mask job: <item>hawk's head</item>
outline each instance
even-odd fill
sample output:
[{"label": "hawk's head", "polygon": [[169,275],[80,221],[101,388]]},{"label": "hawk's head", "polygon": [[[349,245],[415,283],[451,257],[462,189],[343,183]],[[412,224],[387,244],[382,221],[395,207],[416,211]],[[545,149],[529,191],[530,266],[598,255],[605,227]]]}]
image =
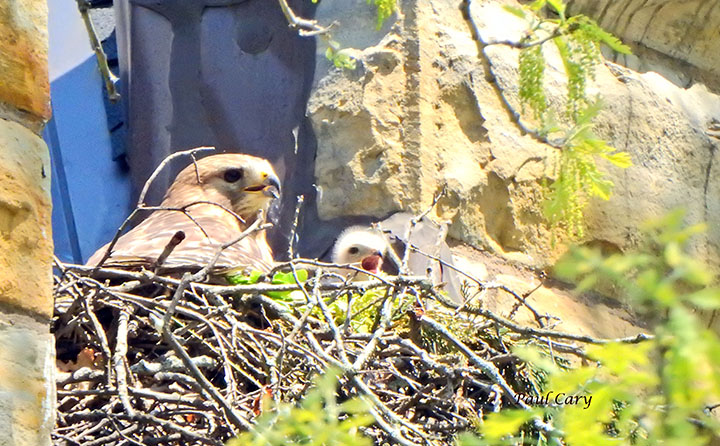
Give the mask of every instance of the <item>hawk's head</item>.
[{"label": "hawk's head", "polygon": [[244,154],[218,154],[203,158],[185,168],[180,172],[167,192],[162,205],[169,207],[181,207],[197,201],[208,201],[222,205],[235,212],[247,222],[253,219],[260,208],[266,213],[273,200],[279,198],[280,182],[271,165],[267,160]]},{"label": "hawk's head", "polygon": [[333,248],[332,259],[333,263],[348,264],[359,263],[364,270],[377,274],[380,272],[383,261],[383,257],[386,253],[389,246],[388,242],[384,235],[379,231],[359,226],[353,226],[342,232],[338,238]]}]

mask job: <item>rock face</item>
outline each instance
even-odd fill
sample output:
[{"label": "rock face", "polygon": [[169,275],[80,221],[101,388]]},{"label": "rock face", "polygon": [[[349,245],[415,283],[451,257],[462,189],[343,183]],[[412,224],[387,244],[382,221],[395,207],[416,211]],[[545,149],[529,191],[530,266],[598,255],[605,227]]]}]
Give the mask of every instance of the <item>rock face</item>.
[{"label": "rock face", "polygon": [[633,48],[634,56],[611,56],[612,59],[637,71],[656,71],[679,86],[688,87],[696,83],[703,83],[716,93],[720,92],[720,53],[716,50],[719,37],[717,31],[720,27],[720,0],[680,0],[660,1],[618,0],[571,0],[567,2],[570,14],[581,13],[594,17],[603,28],[617,35]]},{"label": "rock face", "polygon": [[50,445],[50,433],[54,425],[55,384],[54,379],[54,337],[49,334],[49,321],[52,314],[52,271],[53,247],[51,234],[50,165],[48,150],[39,133],[50,113],[47,67],[47,6],[45,0],[31,0],[22,2],[0,2],[0,91],[0,427],[0,444],[11,446]]},{"label": "rock face", "polygon": [[26,117],[25,112],[45,120],[50,117],[49,86],[47,67],[47,5],[45,1],[31,0],[23,3],[23,7],[17,6],[17,2],[3,2],[0,7],[0,41],[3,45],[2,64],[0,64],[0,75],[4,81],[0,84],[0,101],[12,107],[1,107],[6,114],[9,109],[15,108]]},{"label": "rock face", "polygon": [[20,124],[0,119],[0,214],[0,265],[2,265],[0,285],[0,294],[4,303],[20,306],[49,318],[52,316],[52,279],[50,262],[53,248],[50,227],[50,163],[48,151],[42,139]]},{"label": "rock face", "polygon": [[[557,152],[523,133],[511,115],[522,110],[517,99],[517,50],[488,42],[520,39],[526,23],[503,10],[502,5],[518,5],[515,1],[475,0],[468,4],[460,1],[421,0],[400,2],[400,11],[383,28],[367,35],[375,18],[359,13],[344,21],[338,12],[360,6],[338,0],[331,9],[321,4],[316,15],[320,21],[340,20],[335,39],[345,46],[368,46],[352,53],[357,59],[356,70],[336,69],[319,53],[314,89],[307,109],[318,139],[315,173],[320,191],[317,208],[322,219],[346,215],[371,215],[380,217],[397,210],[419,211],[428,208],[433,196],[445,187],[447,194],[438,202],[437,217],[451,221],[450,236],[537,268],[551,264],[564,249],[552,243],[541,213],[542,190]],[[597,122],[596,132],[617,148],[629,152],[635,166],[625,170],[605,166],[616,191],[608,203],[593,199],[587,211],[586,242],[621,249],[631,247],[640,237],[640,224],[681,205],[688,209],[687,222],[709,221],[709,232],[693,246],[697,253],[718,267],[720,263],[720,204],[714,199],[720,190],[716,152],[719,142],[711,129],[720,122],[720,99],[700,84],[684,90],[654,73],[641,74],[614,64],[599,67],[590,94],[602,93],[606,107]],[[546,74],[551,102],[558,104],[566,91],[562,66],[548,48],[549,67]]]}]

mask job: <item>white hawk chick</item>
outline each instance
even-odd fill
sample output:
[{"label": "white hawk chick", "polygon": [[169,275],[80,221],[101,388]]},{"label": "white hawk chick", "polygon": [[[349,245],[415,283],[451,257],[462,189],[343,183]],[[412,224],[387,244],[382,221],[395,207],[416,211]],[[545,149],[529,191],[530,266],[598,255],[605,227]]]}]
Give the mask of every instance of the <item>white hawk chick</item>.
[{"label": "white hawk chick", "polygon": [[[376,274],[382,270],[390,274],[397,274],[401,265],[395,263],[404,256],[408,241],[404,239],[408,231],[413,215],[401,212],[375,224],[376,228],[357,226],[349,227],[338,236],[332,251],[332,262],[337,263],[353,263],[364,270]],[[439,225],[424,217],[411,229],[409,243],[421,250],[443,260],[439,262],[421,253],[413,251],[408,255],[408,269],[410,274],[423,275],[432,270],[431,278],[435,284],[443,284],[445,290],[455,302],[462,304],[461,281],[456,272],[445,265],[453,265],[452,254],[444,239],[447,231],[446,225]],[[392,256],[391,249],[397,256]]]}]

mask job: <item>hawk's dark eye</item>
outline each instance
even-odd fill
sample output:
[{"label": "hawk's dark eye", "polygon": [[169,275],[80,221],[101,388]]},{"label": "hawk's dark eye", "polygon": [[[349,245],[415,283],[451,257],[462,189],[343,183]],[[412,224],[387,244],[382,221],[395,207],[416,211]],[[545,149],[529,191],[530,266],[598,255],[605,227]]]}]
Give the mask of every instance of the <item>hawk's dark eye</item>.
[{"label": "hawk's dark eye", "polygon": [[229,183],[233,183],[243,178],[244,173],[242,169],[238,168],[233,168],[226,170],[224,174],[224,180]]},{"label": "hawk's dark eye", "polygon": [[357,254],[359,252],[359,248],[355,246],[353,246],[347,251],[351,254]]}]

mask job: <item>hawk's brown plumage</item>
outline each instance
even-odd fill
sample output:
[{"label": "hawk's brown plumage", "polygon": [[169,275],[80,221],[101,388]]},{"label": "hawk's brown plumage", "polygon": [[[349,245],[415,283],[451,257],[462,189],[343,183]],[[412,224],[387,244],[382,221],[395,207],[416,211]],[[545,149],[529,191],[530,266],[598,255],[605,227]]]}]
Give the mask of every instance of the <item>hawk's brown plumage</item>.
[{"label": "hawk's brown plumage", "polygon": [[[136,227],[121,237],[113,248],[112,254],[102,266],[152,266],[178,230],[183,231],[185,236],[161,266],[168,268],[195,268],[204,266],[211,260],[220,245],[233,241],[256,219],[258,210],[262,209],[265,216],[273,199],[278,196],[280,183],[270,163],[264,159],[242,154],[218,154],[201,159],[182,170],[168,190],[160,207],[173,208],[185,207],[191,218],[181,212],[169,210],[157,210]],[[248,268],[268,271],[273,263],[272,252],[266,241],[264,230],[247,237],[224,250],[215,266],[222,268]],[[107,248],[106,244],[90,257],[87,264],[94,267],[102,259]],[[245,221],[240,220],[225,209],[231,210]]]}]

